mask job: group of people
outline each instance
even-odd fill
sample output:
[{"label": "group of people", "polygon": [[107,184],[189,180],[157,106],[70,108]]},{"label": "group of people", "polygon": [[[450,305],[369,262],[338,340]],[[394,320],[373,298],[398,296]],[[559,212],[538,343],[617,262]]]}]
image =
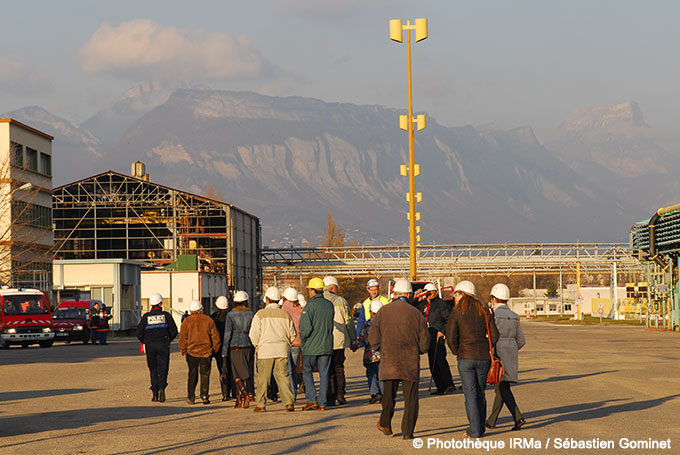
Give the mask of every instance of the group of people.
[{"label": "group of people", "polygon": [[[209,403],[209,377],[213,357],[219,368],[223,402],[235,397],[235,408],[248,408],[254,396],[254,412],[266,412],[267,401],[278,401],[279,394],[287,412],[294,412],[297,394],[304,389],[306,402],[302,411],[321,410],[347,403],[344,366],[346,349],[364,349],[363,357],[371,403],[381,403],[382,411],[377,426],[382,433],[390,435],[398,386],[401,382],[405,403],[401,429],[404,439],[412,439],[418,415],[418,389],[421,355],[427,353],[431,375],[436,387],[432,395],[448,395],[456,390],[446,356],[446,346],[456,356],[469,426],[465,435],[476,438],[483,436],[486,428],[494,428],[503,403],[507,406],[515,422],[513,431],[525,424],[509,385],[517,381],[517,352],[525,343],[518,316],[508,308],[509,290],[503,283],[492,287],[490,304],[483,304],[477,299],[475,285],[469,281],[461,281],[454,287],[453,305],[442,300],[434,284],[427,284],[422,292],[414,297],[411,283],[405,279],[395,280],[390,299],[380,294],[378,280],[372,279],[367,284],[368,297],[362,303],[356,326],[347,301],[339,295],[339,285],[336,277],[310,278],[307,287],[310,298],[305,304],[295,288],[287,288],[281,294],[277,287],[268,287],[264,294],[264,307],[253,313],[246,291],[235,292],[231,310],[226,297],[219,297],[215,303],[218,310],[210,316],[205,315],[200,300],[192,301],[179,333],[179,345],[188,365],[187,403],[195,404],[195,390],[200,376],[200,398],[205,405]],[[172,315],[162,310],[162,295],[155,294],[150,297],[151,311],[143,315],[137,329],[137,336],[144,345],[151,378],[152,401],[165,401],[170,343],[178,334]],[[487,418],[485,391],[492,356],[500,357],[506,371],[495,389],[496,393],[491,414]],[[319,372],[318,394],[313,372]],[[257,369],[257,388],[253,381]]]},{"label": "group of people", "polygon": [[[368,340],[372,347],[381,352],[380,378],[384,384],[383,410],[376,427],[386,435],[392,435],[391,422],[394,411],[394,399],[399,381],[403,383],[404,407],[401,429],[404,440],[413,438],[418,410],[419,355],[428,353],[431,374],[437,387],[435,394],[447,394],[455,390],[446,358],[444,342],[457,358],[457,363],[469,426],[465,433],[466,437],[478,438],[484,435],[486,428],[493,428],[504,403],[511,413],[515,423],[512,429],[519,430],[525,423],[509,386],[518,381],[518,350],[526,343],[517,315],[507,306],[509,288],[500,282],[492,288],[490,305],[483,304],[477,299],[475,285],[469,281],[461,281],[454,288],[452,309],[439,299],[435,285],[426,286],[417,310],[409,303],[413,288],[407,279],[396,280],[393,290],[394,300],[375,314],[369,333]],[[500,382],[495,385],[496,394],[491,412],[487,421],[485,392],[492,355],[499,358],[504,362],[505,370]]]},{"label": "group of people", "polygon": [[100,307],[98,302],[94,302],[90,311],[89,327],[90,329],[90,337],[92,344],[106,345],[108,332],[110,331],[109,321],[112,317],[104,303]]}]

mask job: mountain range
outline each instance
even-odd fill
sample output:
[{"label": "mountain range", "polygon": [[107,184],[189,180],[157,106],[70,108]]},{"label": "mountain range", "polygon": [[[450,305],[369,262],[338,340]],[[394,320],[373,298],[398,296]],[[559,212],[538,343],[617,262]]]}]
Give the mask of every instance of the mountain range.
[{"label": "mountain range", "polygon": [[[325,102],[303,97],[272,97],[249,92],[216,91],[205,87],[175,88],[160,84],[147,84],[126,92],[119,100],[79,125],[34,106],[4,114],[55,136],[53,155],[55,187],[111,169],[128,174],[132,161],[144,161],[152,181],[200,194],[211,188],[222,194],[224,200],[261,217],[264,246],[318,245],[324,233],[329,209],[349,240],[369,244],[404,243],[408,240],[407,201],[408,180],[399,174],[400,165],[408,163],[408,134],[398,129],[398,116],[404,112],[384,107]],[[627,241],[630,226],[661,206],[677,202],[680,197],[680,186],[667,178],[680,168],[679,157],[655,143],[653,131],[636,102],[617,105],[582,107],[570,112],[556,131],[541,141],[529,126],[505,130],[494,125],[446,127],[429,118],[427,128],[415,133],[416,162],[422,167],[415,188],[424,195],[419,205],[422,243],[597,242]]]}]

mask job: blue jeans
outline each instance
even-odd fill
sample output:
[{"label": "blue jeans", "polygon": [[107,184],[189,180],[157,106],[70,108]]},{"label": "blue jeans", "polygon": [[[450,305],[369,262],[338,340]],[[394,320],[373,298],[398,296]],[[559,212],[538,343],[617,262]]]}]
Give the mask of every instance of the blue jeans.
[{"label": "blue jeans", "polygon": [[467,431],[468,436],[475,438],[483,436],[485,431],[486,409],[485,389],[487,375],[491,364],[491,360],[474,360],[460,359],[457,363],[462,384],[462,388],[464,395],[466,412],[470,427]]},{"label": "blue jeans", "polygon": [[291,346],[290,351],[288,357],[288,366],[290,382],[291,390],[293,394],[294,402],[297,394],[297,390],[299,382],[297,371],[297,366],[301,352],[301,346]]},{"label": "blue jeans", "polygon": [[368,380],[369,394],[372,396],[378,394],[383,395],[383,385],[382,381],[379,381],[379,362],[373,362],[365,365],[366,371],[366,376]]},{"label": "blue jeans", "polygon": [[319,395],[318,404],[324,408],[327,404],[327,397],[330,384],[330,369],[331,355],[307,355],[303,353],[303,379],[305,387],[305,395],[307,403],[317,402],[317,398],[316,387],[314,382],[313,369],[315,363],[318,359],[318,368],[320,379]]}]

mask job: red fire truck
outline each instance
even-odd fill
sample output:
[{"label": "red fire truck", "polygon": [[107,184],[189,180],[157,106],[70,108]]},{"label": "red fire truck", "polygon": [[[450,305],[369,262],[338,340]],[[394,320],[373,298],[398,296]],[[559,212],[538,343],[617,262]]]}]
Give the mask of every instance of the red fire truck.
[{"label": "red fire truck", "polygon": [[13,344],[20,345],[25,348],[32,344],[38,343],[40,347],[47,348],[52,346],[55,337],[50,308],[43,293],[36,289],[2,287],[0,291],[0,348],[7,348]]}]

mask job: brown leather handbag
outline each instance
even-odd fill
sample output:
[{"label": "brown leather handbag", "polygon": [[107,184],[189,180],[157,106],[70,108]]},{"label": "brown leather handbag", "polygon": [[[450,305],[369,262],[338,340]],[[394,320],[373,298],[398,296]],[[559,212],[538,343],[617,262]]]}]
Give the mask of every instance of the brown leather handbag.
[{"label": "brown leather handbag", "polygon": [[486,310],[484,310],[484,314],[486,323],[487,336],[489,344],[489,348],[491,360],[491,366],[488,373],[487,378],[487,384],[495,384],[499,383],[502,379],[504,372],[504,366],[502,362],[499,358],[494,355],[489,326],[488,316]]}]

